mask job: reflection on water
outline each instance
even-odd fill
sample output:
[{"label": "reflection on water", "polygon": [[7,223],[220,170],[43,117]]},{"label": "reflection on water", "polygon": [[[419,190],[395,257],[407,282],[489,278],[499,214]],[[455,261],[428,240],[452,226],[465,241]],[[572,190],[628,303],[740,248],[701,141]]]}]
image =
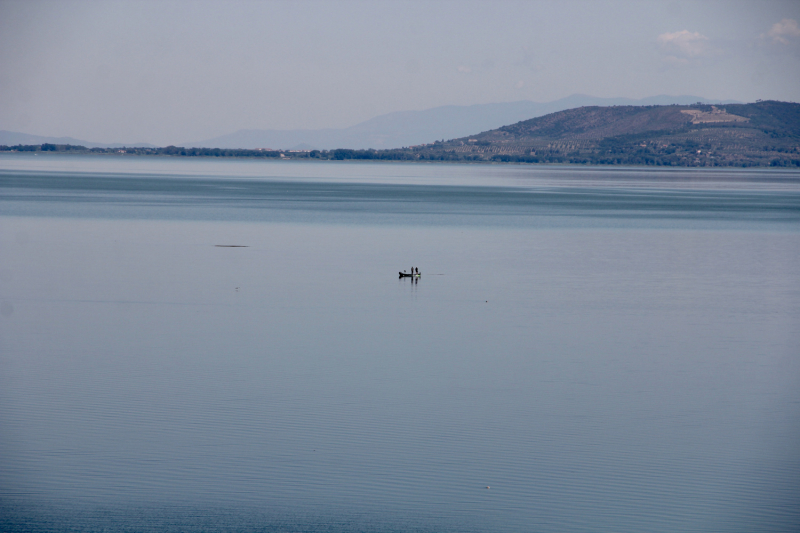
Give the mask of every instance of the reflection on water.
[{"label": "reflection on water", "polygon": [[[66,531],[794,531],[800,524],[800,327],[800,226],[797,173],[687,172],[674,171],[562,169],[505,166],[228,164],[61,156],[36,167],[24,158],[0,160],[0,529]],[[413,263],[426,279],[396,277]]]}]

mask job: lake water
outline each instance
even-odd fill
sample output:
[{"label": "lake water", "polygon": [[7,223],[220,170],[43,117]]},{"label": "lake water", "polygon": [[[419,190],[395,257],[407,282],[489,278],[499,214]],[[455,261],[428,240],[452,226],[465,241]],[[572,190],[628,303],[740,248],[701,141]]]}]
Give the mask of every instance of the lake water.
[{"label": "lake water", "polygon": [[[316,163],[5,154],[0,155],[0,531],[551,532],[800,531],[800,172],[486,165]],[[397,277],[413,265],[424,273],[418,281]]]}]

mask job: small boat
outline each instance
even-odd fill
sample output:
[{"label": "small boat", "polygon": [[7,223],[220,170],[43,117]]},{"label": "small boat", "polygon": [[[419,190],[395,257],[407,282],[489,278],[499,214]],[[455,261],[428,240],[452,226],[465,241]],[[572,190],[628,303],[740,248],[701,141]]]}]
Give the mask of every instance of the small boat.
[{"label": "small boat", "polygon": [[400,278],[407,277],[420,277],[421,275],[421,273],[416,273],[412,274],[412,273],[399,272],[399,276]]}]

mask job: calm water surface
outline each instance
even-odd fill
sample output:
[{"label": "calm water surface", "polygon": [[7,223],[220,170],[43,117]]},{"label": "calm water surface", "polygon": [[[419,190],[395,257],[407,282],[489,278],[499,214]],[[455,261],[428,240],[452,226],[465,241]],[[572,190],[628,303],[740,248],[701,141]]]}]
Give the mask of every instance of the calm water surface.
[{"label": "calm water surface", "polygon": [[[800,523],[800,173],[779,171],[606,169],[558,167],[273,162],[0,154],[0,531],[262,531],[579,532],[798,531]],[[396,274],[414,265],[424,273],[417,283]]]}]

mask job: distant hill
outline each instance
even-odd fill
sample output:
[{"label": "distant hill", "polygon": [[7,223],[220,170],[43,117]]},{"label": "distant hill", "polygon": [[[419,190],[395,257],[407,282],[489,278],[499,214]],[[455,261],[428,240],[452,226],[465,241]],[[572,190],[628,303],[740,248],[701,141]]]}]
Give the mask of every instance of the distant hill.
[{"label": "distant hill", "polygon": [[416,159],[487,160],[533,162],[560,162],[606,164],[648,164],[694,166],[717,165],[784,165],[800,166],[800,104],[772,101],[764,101],[750,104],[701,105],[581,107],[523,121],[474,135],[438,142],[416,149]]},{"label": "distant hill", "polygon": [[800,104],[774,101],[759,101],[751,104],[709,105],[698,103],[692,105],[604,106],[586,106],[559,111],[470,135],[401,148],[386,149],[280,150],[194,147],[190,148],[171,146],[160,148],[84,148],[53,143],[24,146],[0,146],[3,151],[40,151],[104,153],[122,156],[141,155],[204,157],[241,157],[267,159],[444,161],[467,161],[628,165],[690,166],[763,166],[800,167]]},{"label": "distant hill", "polygon": [[[357,149],[391,149],[430,143],[439,140],[456,138],[562,110],[583,106],[694,104],[698,102],[727,104],[733,102],[712,100],[694,96],[657,96],[641,99],[617,98],[601,98],[577,94],[559,100],[543,103],[524,101],[466,106],[444,106],[418,111],[402,111],[379,116],[348,128],[309,130],[243,130],[210,139],[180,143],[180,146],[232,149],[251,149],[266,148],[288,150],[329,150],[338,148]],[[70,137],[44,136],[12,131],[0,130],[0,145],[10,146],[47,144],[82,146],[89,148],[156,147],[149,143],[106,143],[87,141]]]},{"label": "distant hill", "polygon": [[694,96],[657,96],[638,100],[625,98],[600,98],[583,95],[573,95],[556,101],[544,103],[524,101],[466,106],[443,106],[420,111],[407,111],[385,114],[348,128],[338,129],[304,130],[240,130],[234,133],[210,139],[181,143],[180,146],[254,149],[259,148],[284,149],[334,149],[338,148],[361,149],[385,149],[398,148],[428,143],[439,140],[456,138],[562,110],[583,106],[696,104],[696,102],[713,103],[719,102]]},{"label": "distant hill", "polygon": [[[97,147],[102,148],[119,148],[125,145],[118,143],[107,144],[90,142],[70,137],[53,137],[33,135],[25,133],[4,130],[0,130],[0,145],[12,146],[15,145],[40,145],[46,143],[60,145],[64,145],[83,146],[91,148]],[[154,147],[154,145],[146,143],[134,143],[126,146],[145,147]]]}]

